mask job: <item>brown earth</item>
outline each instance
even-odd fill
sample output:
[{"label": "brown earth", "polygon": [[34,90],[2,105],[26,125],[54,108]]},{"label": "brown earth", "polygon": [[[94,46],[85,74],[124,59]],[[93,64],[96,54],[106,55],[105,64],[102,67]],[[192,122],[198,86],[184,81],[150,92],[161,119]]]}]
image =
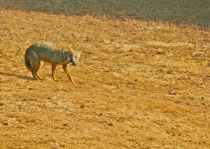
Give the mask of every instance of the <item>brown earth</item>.
[{"label": "brown earth", "polygon": [[105,16],[111,18],[134,18],[140,20],[147,20],[168,21],[173,22],[179,24],[196,24],[203,27],[209,27],[210,23],[210,1],[208,0],[173,0],[168,1],[164,0],[103,0],[70,0],[72,1],[66,0],[49,0],[45,1],[41,0],[0,0],[0,7],[6,9],[20,10],[35,11],[39,11],[47,13],[59,14],[76,15],[80,15],[88,14],[92,16]]},{"label": "brown earth", "polygon": [[[0,11],[0,116],[0,148],[4,149],[29,148],[27,149],[47,148],[51,149],[68,148],[175,148],[199,148],[206,149],[210,148],[210,41],[210,31],[208,27],[204,30],[199,27],[207,25],[199,25],[199,21],[191,25],[188,21],[183,24],[174,24],[170,22],[155,21],[126,17],[122,19],[101,15],[96,16],[91,13],[84,15],[67,15],[55,13],[34,12],[21,9],[21,3],[34,4],[30,1],[20,1],[20,4],[10,5],[5,2]],[[26,69],[23,58],[25,50],[29,45],[38,42],[50,42],[59,47],[71,46],[76,50],[81,50],[82,54],[79,65],[75,67],[69,67],[76,84],[71,83],[60,67],[55,70],[59,81],[53,81],[51,75],[51,65],[45,64],[40,71],[41,75],[45,80],[34,80],[30,71]],[[39,2],[41,7],[49,8],[49,0],[45,3]],[[85,5],[95,1],[74,1]],[[69,6],[68,2],[59,0],[56,4],[61,3]],[[100,6],[107,6],[109,2],[101,1]],[[87,9],[74,4],[76,10]],[[148,7],[147,11],[151,11],[155,4],[150,1],[152,8]],[[117,1],[116,4],[126,4],[126,1]],[[141,5],[136,0],[133,6]],[[201,3],[209,1],[200,1],[201,6],[209,8]],[[202,12],[197,9],[193,12]],[[102,14],[100,9],[97,14]]]}]

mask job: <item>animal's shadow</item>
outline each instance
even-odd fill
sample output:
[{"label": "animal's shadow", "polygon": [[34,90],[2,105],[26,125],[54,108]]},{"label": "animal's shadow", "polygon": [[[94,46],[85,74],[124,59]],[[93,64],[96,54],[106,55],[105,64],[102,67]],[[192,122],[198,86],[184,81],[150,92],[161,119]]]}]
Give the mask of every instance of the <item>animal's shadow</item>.
[{"label": "animal's shadow", "polygon": [[29,80],[33,80],[33,78],[31,77],[21,75],[17,74],[11,73],[0,72],[0,75],[9,76],[13,76],[17,77],[21,79]]}]

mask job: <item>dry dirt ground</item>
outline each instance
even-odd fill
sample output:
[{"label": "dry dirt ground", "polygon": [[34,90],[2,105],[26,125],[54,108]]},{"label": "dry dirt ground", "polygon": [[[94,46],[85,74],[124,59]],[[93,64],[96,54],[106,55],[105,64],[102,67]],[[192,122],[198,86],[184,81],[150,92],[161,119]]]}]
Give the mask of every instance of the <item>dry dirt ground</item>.
[{"label": "dry dirt ground", "polygon": [[[132,18],[114,19],[106,16],[50,14],[49,13],[18,10],[8,10],[3,7],[0,11],[0,128],[0,149],[31,149],[44,148],[48,149],[105,148],[130,148],[147,149],[152,148],[201,149],[210,149],[210,143],[210,32],[209,28],[203,29],[196,25],[182,24],[177,25],[169,22],[141,20]],[[41,75],[46,80],[33,80],[31,72],[24,66],[24,52],[29,45],[38,42],[49,42],[59,47],[65,47],[69,45],[76,50],[81,50],[82,54],[79,63],[76,67],[69,67],[76,84],[74,85],[70,82],[61,67],[57,67],[56,73],[59,81],[53,81],[51,75],[51,65],[45,64],[40,71]]]}]

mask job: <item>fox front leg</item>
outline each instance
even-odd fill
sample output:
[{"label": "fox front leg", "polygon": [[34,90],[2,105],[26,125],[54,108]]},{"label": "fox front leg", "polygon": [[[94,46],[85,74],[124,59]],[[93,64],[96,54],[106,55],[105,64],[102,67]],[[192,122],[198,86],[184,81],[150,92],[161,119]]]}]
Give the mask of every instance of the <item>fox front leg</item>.
[{"label": "fox front leg", "polygon": [[72,83],[75,84],[75,82],[74,82],[70,73],[68,69],[68,65],[67,64],[63,64],[62,67],[69,79],[69,81],[70,79]]}]

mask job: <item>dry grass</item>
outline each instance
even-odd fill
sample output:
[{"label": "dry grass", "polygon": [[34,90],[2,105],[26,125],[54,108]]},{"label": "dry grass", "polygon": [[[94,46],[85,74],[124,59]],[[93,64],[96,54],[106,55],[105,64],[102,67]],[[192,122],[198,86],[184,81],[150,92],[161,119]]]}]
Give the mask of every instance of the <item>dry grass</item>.
[{"label": "dry grass", "polygon": [[[132,19],[117,20],[104,17],[55,15],[35,12],[0,10],[0,64],[0,110],[0,140],[1,148],[130,148],[210,148],[210,96],[209,92],[210,84],[210,69],[209,65],[210,47],[210,29],[202,30],[194,25],[176,25],[165,22],[143,21]],[[53,81],[51,77],[51,66],[47,64],[40,70],[42,75],[46,80],[33,80],[31,73],[25,68],[23,56],[26,48],[31,44],[37,42],[51,42],[58,46],[64,47],[70,44],[75,50],[82,50],[82,55],[79,66],[69,68],[77,85],[74,85],[69,81],[62,69],[57,68],[58,81]]]}]

